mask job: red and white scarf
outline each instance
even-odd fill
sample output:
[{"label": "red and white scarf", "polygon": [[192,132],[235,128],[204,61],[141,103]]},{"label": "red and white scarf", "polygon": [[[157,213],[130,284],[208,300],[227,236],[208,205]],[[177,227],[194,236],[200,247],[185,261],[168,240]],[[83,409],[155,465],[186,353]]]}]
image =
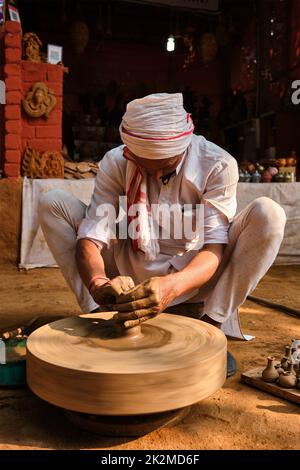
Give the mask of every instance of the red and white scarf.
[{"label": "red and white scarf", "polygon": [[132,241],[134,249],[144,251],[146,260],[153,261],[159,253],[159,243],[155,236],[152,214],[148,198],[147,183],[147,174],[138,167],[126,151],[126,146],[136,156],[148,159],[162,159],[171,158],[184,152],[190,144],[194,128],[193,122],[189,114],[184,110],[182,94],[162,94],[148,95],[143,99],[134,100],[128,104],[120,128],[121,137],[125,145],[124,152],[124,157],[128,160],[126,176],[126,187],[128,223],[134,222],[136,237]]}]

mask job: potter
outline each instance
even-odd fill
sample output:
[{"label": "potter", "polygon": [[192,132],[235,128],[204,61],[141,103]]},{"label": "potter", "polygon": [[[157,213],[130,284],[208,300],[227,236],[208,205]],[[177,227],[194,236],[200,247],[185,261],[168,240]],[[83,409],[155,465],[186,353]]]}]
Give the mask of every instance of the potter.
[{"label": "potter", "polygon": [[[238,327],[238,309],[268,270],[276,258],[283,236],[286,217],[283,209],[270,198],[258,198],[237,215],[236,189],[239,176],[236,160],[224,150],[200,136],[195,135],[192,117],[184,110],[182,94],[159,93],[129,102],[120,127],[120,134],[124,144],[108,152],[100,162],[93,195],[88,207],[71,195],[60,190],[49,191],[40,199],[39,218],[48,245],[67,282],[75,294],[83,313],[109,309],[119,311],[120,318],[132,325],[153,317],[164,311],[171,312],[175,307],[187,315],[197,307],[198,318],[221,329],[230,323],[230,334],[236,337]],[[164,204],[168,205],[202,204],[204,209],[202,246],[197,246],[197,240],[155,238],[151,236],[153,223],[150,204]],[[137,238],[112,240],[105,220],[97,215],[102,204],[118,205],[119,196],[126,196],[128,212],[133,204],[138,204],[142,214]],[[193,225],[195,216],[192,210],[190,217]]]}]

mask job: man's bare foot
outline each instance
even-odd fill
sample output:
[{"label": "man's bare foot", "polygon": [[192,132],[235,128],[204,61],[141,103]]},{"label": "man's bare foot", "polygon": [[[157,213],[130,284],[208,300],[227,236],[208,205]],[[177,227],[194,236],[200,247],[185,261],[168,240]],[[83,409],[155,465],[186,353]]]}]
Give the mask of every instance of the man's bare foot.
[{"label": "man's bare foot", "polygon": [[203,321],[212,325],[215,326],[215,327],[220,329],[221,327],[221,323],[217,322],[208,316],[206,315],[204,315],[201,319],[201,321]]}]

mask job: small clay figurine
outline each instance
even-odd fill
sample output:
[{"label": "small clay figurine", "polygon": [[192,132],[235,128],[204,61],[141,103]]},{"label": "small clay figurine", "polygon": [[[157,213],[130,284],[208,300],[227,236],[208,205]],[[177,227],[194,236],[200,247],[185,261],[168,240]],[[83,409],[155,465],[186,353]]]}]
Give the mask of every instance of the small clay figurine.
[{"label": "small clay figurine", "polygon": [[288,366],[288,357],[284,356],[281,361],[281,368],[285,371],[287,370]]},{"label": "small clay figurine", "polygon": [[279,378],[278,382],[281,387],[286,388],[294,388],[297,382],[297,380],[295,376],[291,373],[289,372],[285,372],[279,376]]},{"label": "small clay figurine", "polygon": [[24,34],[23,41],[23,43],[25,60],[28,60],[34,62],[40,63],[41,62],[40,49],[41,45],[42,47],[42,43],[41,41],[35,33],[31,32]]},{"label": "small clay figurine", "polygon": [[268,357],[268,362],[267,367],[263,370],[262,375],[262,379],[266,382],[272,383],[276,381],[278,379],[279,375],[279,374],[274,365],[275,358],[273,357]]},{"label": "small clay figurine", "polygon": [[22,102],[24,110],[29,117],[38,118],[44,116],[48,118],[50,113],[57,103],[57,99],[54,95],[53,91],[48,88],[44,83],[40,82],[36,82],[33,86],[31,91],[27,93],[26,97],[24,98]]}]

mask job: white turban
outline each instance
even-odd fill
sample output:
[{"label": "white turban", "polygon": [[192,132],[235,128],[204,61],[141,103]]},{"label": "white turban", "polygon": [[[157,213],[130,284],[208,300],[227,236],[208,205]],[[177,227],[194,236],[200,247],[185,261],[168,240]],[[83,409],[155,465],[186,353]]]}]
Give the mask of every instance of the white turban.
[{"label": "white turban", "polygon": [[128,103],[120,128],[120,133],[122,141],[129,149],[134,154],[139,157],[149,159],[163,159],[173,157],[182,153],[186,150],[190,143],[194,129],[193,122],[189,114],[185,110],[183,106],[183,97],[181,93],[170,94],[164,93],[159,93],[146,96],[146,97],[134,100]]}]

